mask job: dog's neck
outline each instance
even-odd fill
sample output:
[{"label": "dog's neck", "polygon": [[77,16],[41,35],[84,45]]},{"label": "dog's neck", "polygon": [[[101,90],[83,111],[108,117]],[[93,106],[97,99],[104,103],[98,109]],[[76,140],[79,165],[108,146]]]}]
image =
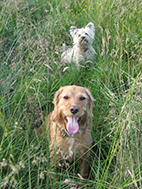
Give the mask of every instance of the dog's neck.
[{"label": "dog's neck", "polygon": [[91,45],[85,45],[87,46],[83,46],[79,47],[82,53],[86,53],[87,52],[91,49]]},{"label": "dog's neck", "polygon": [[71,136],[68,132],[64,131],[66,130],[64,129],[58,124],[58,127],[64,139],[64,137],[70,137]]},{"label": "dog's neck", "polygon": [[[87,45],[89,46],[83,45],[84,46],[77,45],[79,49],[85,53],[86,51],[87,53],[87,51],[90,47],[90,45]],[[75,46],[77,44],[75,43],[72,45]]]},{"label": "dog's neck", "polygon": [[83,50],[85,53],[88,49],[88,47],[84,47]]},{"label": "dog's neck", "polygon": [[65,131],[65,130],[60,128],[61,133],[63,137],[64,138],[65,137],[67,137],[72,136],[70,134]]},{"label": "dog's neck", "polygon": [[83,52],[84,53],[88,51],[89,47],[87,46],[83,46],[79,47],[82,53]]}]

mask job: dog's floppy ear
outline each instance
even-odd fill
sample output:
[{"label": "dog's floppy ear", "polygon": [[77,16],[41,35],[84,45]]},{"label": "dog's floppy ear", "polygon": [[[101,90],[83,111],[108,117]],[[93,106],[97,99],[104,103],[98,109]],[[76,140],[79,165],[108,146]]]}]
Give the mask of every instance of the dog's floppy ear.
[{"label": "dog's floppy ear", "polygon": [[57,106],[59,102],[59,97],[64,88],[65,87],[60,87],[58,91],[55,93],[53,101],[54,106],[57,107]]},{"label": "dog's floppy ear", "polygon": [[90,91],[86,88],[85,89],[86,93],[89,98],[88,108],[89,112],[88,116],[89,114],[89,116],[93,117],[93,116],[92,112],[94,103],[94,99]]},{"label": "dog's floppy ear", "polygon": [[77,30],[76,26],[71,26],[70,29],[70,33],[73,38],[74,34],[76,34],[76,33],[78,29]]}]

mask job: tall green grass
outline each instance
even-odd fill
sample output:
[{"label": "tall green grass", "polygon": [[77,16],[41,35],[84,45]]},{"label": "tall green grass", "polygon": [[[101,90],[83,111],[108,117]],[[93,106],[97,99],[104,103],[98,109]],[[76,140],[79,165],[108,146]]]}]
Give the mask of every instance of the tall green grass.
[{"label": "tall green grass", "polygon": [[[90,170],[89,179],[83,182],[82,188],[95,188],[99,189],[114,188],[142,188],[142,147],[141,143],[142,137],[142,77],[141,73],[142,67],[142,58],[141,54],[142,48],[142,26],[141,22],[142,14],[142,4],[141,0],[134,1],[130,0],[125,1],[111,0],[108,1],[96,0],[81,1],[61,1],[55,0],[49,1],[42,0],[38,1],[26,0],[19,1],[6,0],[1,2],[0,11],[0,108],[0,188],[72,188],[78,181],[78,177],[73,165],[68,169],[59,173],[55,173],[54,183],[51,187],[50,182],[49,148],[46,139],[46,132],[43,132],[40,138],[33,132],[34,128],[41,126],[45,130],[45,120],[48,113],[53,110],[52,100],[55,93],[60,86],[76,84],[89,88],[95,100],[93,112],[94,115],[92,132],[93,140],[92,148],[90,148],[91,156],[89,160],[90,166]],[[91,21],[95,24],[95,38],[93,46],[96,53],[94,61],[91,68],[88,68],[84,62],[82,69],[78,70],[74,65],[65,65],[60,62],[61,46],[65,42],[71,46],[72,40],[69,34],[69,30],[70,26],[75,25],[81,28]],[[62,182],[69,178],[72,180],[69,184]]]}]

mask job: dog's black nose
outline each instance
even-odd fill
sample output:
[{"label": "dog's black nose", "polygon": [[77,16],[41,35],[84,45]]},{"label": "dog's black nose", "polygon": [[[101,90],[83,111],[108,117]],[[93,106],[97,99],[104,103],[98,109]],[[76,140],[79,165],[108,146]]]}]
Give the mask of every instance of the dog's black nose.
[{"label": "dog's black nose", "polygon": [[75,114],[79,112],[79,107],[75,105],[71,105],[70,108],[70,112],[73,114]]},{"label": "dog's black nose", "polygon": [[85,36],[80,37],[84,40],[85,38]]}]

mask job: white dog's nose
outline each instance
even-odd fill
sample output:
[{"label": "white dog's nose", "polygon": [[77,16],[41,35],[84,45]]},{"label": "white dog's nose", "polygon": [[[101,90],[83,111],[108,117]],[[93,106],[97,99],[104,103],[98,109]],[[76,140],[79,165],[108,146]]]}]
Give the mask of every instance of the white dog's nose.
[{"label": "white dog's nose", "polygon": [[85,39],[85,36],[80,37],[83,39]]}]

